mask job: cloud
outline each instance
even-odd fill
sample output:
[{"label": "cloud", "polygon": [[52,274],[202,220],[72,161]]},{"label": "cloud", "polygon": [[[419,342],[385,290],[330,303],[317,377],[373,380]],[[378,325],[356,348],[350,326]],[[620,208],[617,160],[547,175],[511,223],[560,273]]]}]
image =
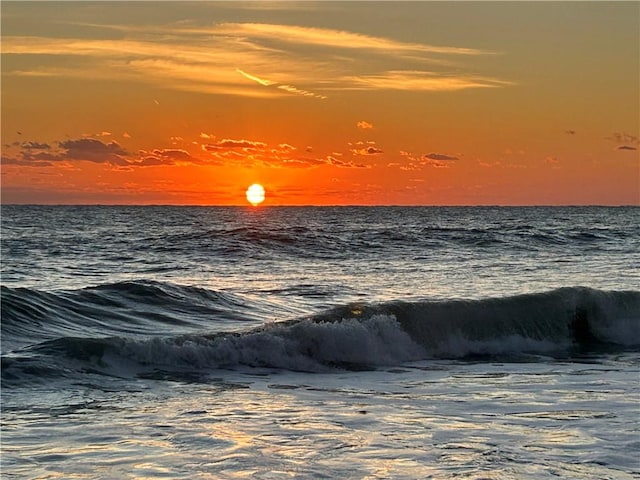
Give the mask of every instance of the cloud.
[{"label": "cloud", "polygon": [[371,129],[375,127],[370,123],[366,121],[360,121],[356,124],[358,128],[363,129]]},{"label": "cloud", "polygon": [[321,95],[305,90],[289,85],[277,85],[279,86],[276,88],[286,91],[290,93],[298,94],[303,96],[312,97],[323,99],[329,98],[325,95]]},{"label": "cloud", "polygon": [[329,98],[327,96],[318,94],[289,85],[280,85],[276,82],[269,81],[247,73],[240,69],[236,69],[236,71],[245,77],[259,84],[267,87],[274,86],[279,89],[291,93],[309,97],[313,97],[323,99]]},{"label": "cloud", "polygon": [[618,144],[615,150],[622,151],[637,151],[640,144],[640,139],[636,136],[623,132],[614,132],[610,137],[606,137],[607,140],[614,142]]},{"label": "cloud", "polygon": [[[343,154],[336,153],[323,157],[300,154],[297,147],[288,143],[280,143],[276,145],[270,145],[264,142],[249,140],[226,139],[210,144],[204,144],[200,147],[219,161],[238,165],[253,166],[259,165],[274,168],[310,168],[325,165],[341,168],[370,168],[366,165],[342,160],[337,158]],[[309,155],[313,150],[308,147],[303,150]]]},{"label": "cloud", "polygon": [[478,160],[478,165],[481,167],[486,168],[490,168],[502,166],[502,162],[500,161],[495,161],[489,162],[481,160]]},{"label": "cloud", "polygon": [[390,166],[398,166],[402,170],[409,170],[407,171],[419,170],[425,167],[449,168],[460,157],[452,155],[439,153],[432,153],[421,155],[415,155],[409,151],[400,150],[399,152],[400,156],[406,159],[406,163],[396,163],[388,165]]},{"label": "cloud", "polygon": [[422,156],[422,165],[429,166],[439,168],[449,168],[455,161],[459,160],[459,157],[453,155],[438,153],[430,153]]},{"label": "cloud", "polygon": [[256,88],[253,84],[242,80],[233,67],[235,62],[232,57],[216,59],[215,53],[207,62],[197,62],[198,54],[192,60],[188,54],[186,59],[176,58],[164,58],[160,56],[165,52],[160,51],[157,58],[145,58],[130,60],[124,65],[118,62],[113,73],[107,75],[118,78],[123,75],[143,82],[156,84],[174,89],[209,94],[218,94],[262,98],[281,96],[275,89]]},{"label": "cloud", "polygon": [[446,161],[450,161],[459,160],[459,157],[454,156],[445,154],[437,153],[431,153],[423,155],[425,156],[422,157],[427,160]]},{"label": "cloud", "polygon": [[338,158],[337,159],[334,155],[330,155],[326,157],[326,159],[328,164],[335,166],[339,168],[370,168],[370,166],[364,164],[349,162],[351,161],[344,161]]},{"label": "cloud", "polygon": [[23,149],[30,150],[47,150],[51,148],[50,144],[28,141],[30,142],[24,142],[20,145]]},{"label": "cloud", "polygon": [[152,152],[140,151],[141,160],[130,161],[128,164],[132,166],[150,166],[173,165],[180,163],[193,164],[204,163],[185,150],[181,149],[154,149]]},{"label": "cloud", "polygon": [[204,150],[209,151],[214,151],[234,149],[242,149],[261,150],[266,148],[267,144],[263,142],[244,140],[225,139],[213,144],[205,144],[202,146]]},{"label": "cloud", "polygon": [[246,148],[261,149],[266,148],[267,144],[263,142],[255,141],[243,140],[223,139],[215,145],[225,148]]},{"label": "cloud", "polygon": [[159,157],[154,156],[150,155],[152,156],[147,156],[139,160],[129,164],[129,165],[133,165],[142,167],[157,166],[173,165],[175,163],[171,160],[166,159]]},{"label": "cloud", "polygon": [[411,71],[396,70],[361,76],[349,76],[342,78],[352,86],[344,88],[361,89],[397,90],[416,91],[454,91],[475,88],[495,88],[513,84],[495,78],[458,75],[428,71]]},{"label": "cloud", "polygon": [[249,74],[240,69],[236,68],[236,72],[240,73],[243,76],[247,78],[264,86],[268,86],[274,84],[271,81],[259,78],[259,77]]},{"label": "cloud", "polygon": [[52,152],[49,144],[34,142],[25,142],[17,145],[22,147],[15,156],[2,155],[2,163],[6,165],[15,165],[35,167],[49,167],[55,164],[67,160],[66,153],[63,151]]},{"label": "cloud", "polygon": [[217,25],[213,30],[215,32],[235,36],[246,36],[252,38],[260,38],[278,42],[311,45],[349,50],[369,50],[391,52],[395,55],[411,53],[425,53],[455,55],[478,55],[495,53],[476,49],[444,46],[436,46],[417,43],[402,42],[390,39],[341,30],[289,25],[249,23],[226,23]]},{"label": "cloud", "polygon": [[121,166],[129,165],[129,153],[114,141],[107,143],[91,138],[82,138],[55,142],[58,146],[52,148],[51,144],[31,141],[20,144],[21,148],[14,157],[6,157],[4,163],[18,165],[40,167],[51,166],[55,163],[77,160]]},{"label": "cloud", "polygon": [[322,165],[326,162],[322,159],[306,157],[294,157],[290,158],[266,158],[262,159],[263,163],[270,166],[275,167],[309,168],[318,166]]},{"label": "cloud", "polygon": [[117,142],[113,141],[108,143],[104,143],[98,140],[89,138],[74,140],[70,140],[59,142],[59,146],[66,150],[65,158],[73,160],[84,160],[96,163],[108,163],[114,165],[127,165],[128,162],[126,158],[128,152],[121,147]]},{"label": "cloud", "polygon": [[[64,56],[70,60],[56,66],[51,62],[41,62],[30,68],[3,68],[3,73],[9,75],[30,75],[105,80],[132,80],[184,91],[263,98],[274,98],[292,94],[304,97],[324,99],[329,91],[384,89],[427,91],[461,90],[467,88],[503,87],[512,83],[489,77],[466,75],[460,61],[470,57],[497,53],[478,49],[454,46],[437,46],[398,40],[349,31],[301,26],[253,23],[223,23],[203,28],[185,24],[167,26],[99,25],[119,31],[121,38],[97,39],[3,35],[3,54],[26,55]],[[425,64],[455,67],[450,71],[424,71]],[[268,79],[252,72],[270,72]],[[394,70],[393,66],[403,64],[405,70]],[[358,71],[367,71],[367,75],[353,75]]]},{"label": "cloud", "polygon": [[640,143],[639,137],[622,132],[614,132],[610,137],[606,137],[606,139],[620,144],[625,144],[638,146]]},{"label": "cloud", "polygon": [[294,156],[294,152],[298,149],[294,146],[287,143],[281,143],[276,146],[270,146],[265,142],[243,139],[223,139],[214,143],[201,144],[201,149],[210,154],[217,160],[221,162],[229,162],[234,164],[243,163],[249,165],[261,164],[267,166],[282,166],[286,163],[290,166],[297,167],[313,163],[311,159],[299,158]]},{"label": "cloud", "polygon": [[260,1],[238,2],[222,2],[216,7],[221,8],[225,8],[249,10],[268,11],[276,11],[280,10],[289,11],[297,10],[314,11],[318,8],[316,2],[295,2],[288,0],[280,0],[278,1]]},{"label": "cloud", "polygon": [[505,155],[509,155],[509,156],[513,155],[517,155],[521,156],[525,154],[525,151],[522,149],[516,149],[508,148],[503,151],[503,152]]},{"label": "cloud", "polygon": [[282,143],[278,145],[278,148],[283,150],[286,151],[294,151],[298,149],[294,146],[286,143]]},{"label": "cloud", "polygon": [[[294,145],[284,142],[271,145],[265,142],[246,139],[223,139],[217,142],[201,144],[195,153],[182,148],[160,148],[142,149],[133,154],[115,141],[105,142],[92,138],[79,138],[49,143],[37,142],[19,142],[6,148],[14,154],[3,153],[1,162],[5,165],[12,165],[34,167],[50,167],[60,164],[70,166],[72,162],[90,162],[108,165],[121,170],[128,169],[177,165],[217,166],[226,165],[247,167],[260,166],[271,168],[310,168],[323,166],[341,168],[371,168],[371,165],[345,160],[341,152],[334,152],[325,156],[313,156],[310,146],[300,150]],[[384,152],[371,141],[354,142],[351,152],[355,155],[370,156],[379,155]]]},{"label": "cloud", "polygon": [[49,167],[62,163],[85,161],[104,164],[119,167],[131,167],[157,165],[169,165],[177,163],[203,163],[199,159],[192,157],[187,151],[174,149],[155,149],[150,152],[141,150],[137,159],[115,141],[106,143],[92,138],[80,138],[53,142],[55,147],[48,143],[32,141],[25,142],[13,145],[21,148],[13,155],[3,155],[2,163],[6,165],[14,165],[34,167]]},{"label": "cloud", "polygon": [[379,149],[378,148],[373,146],[357,149],[352,149],[350,150],[353,155],[364,156],[377,155],[384,154],[383,150]]},{"label": "cloud", "polygon": [[48,167],[53,166],[53,162],[45,161],[19,158],[2,155],[0,161],[1,165],[13,165],[33,167]]},{"label": "cloud", "polygon": [[333,166],[339,168],[370,168],[370,166],[364,164],[347,161],[342,160],[333,155],[328,155],[324,158],[306,157],[296,157],[275,158],[263,159],[266,164],[273,167],[289,167],[308,168],[326,165]]},{"label": "cloud", "polygon": [[32,161],[38,161],[57,162],[66,160],[66,155],[63,153],[37,152],[39,153],[25,152],[21,152],[21,156],[23,160]]}]

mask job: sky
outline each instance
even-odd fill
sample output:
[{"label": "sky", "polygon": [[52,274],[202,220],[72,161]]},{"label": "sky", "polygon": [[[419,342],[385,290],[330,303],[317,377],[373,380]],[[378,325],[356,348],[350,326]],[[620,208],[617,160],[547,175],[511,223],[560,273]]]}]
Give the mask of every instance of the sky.
[{"label": "sky", "polygon": [[640,2],[25,2],[1,2],[1,199],[3,204],[131,204],[246,205],[245,191],[251,183],[263,184],[268,205],[639,205],[640,195]]}]

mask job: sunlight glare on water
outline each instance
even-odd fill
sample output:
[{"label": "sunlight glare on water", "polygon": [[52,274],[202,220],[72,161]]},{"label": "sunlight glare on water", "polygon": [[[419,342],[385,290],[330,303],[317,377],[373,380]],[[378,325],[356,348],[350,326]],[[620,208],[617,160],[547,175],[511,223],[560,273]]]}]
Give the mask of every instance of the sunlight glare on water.
[{"label": "sunlight glare on water", "polygon": [[[616,435],[618,445],[633,446],[638,441],[633,425],[626,422],[637,408],[638,386],[627,373],[600,365],[555,363],[532,366],[417,363],[398,369],[364,373],[355,379],[351,374],[310,376],[293,372],[264,377],[236,374],[204,384],[170,384],[153,392],[141,391],[110,397],[96,392],[95,398],[67,398],[76,404],[57,414],[68,421],[52,423],[35,411],[27,412],[9,407],[6,419],[38,432],[39,438],[4,447],[6,460],[14,471],[43,476],[63,464],[65,471],[81,477],[106,478],[117,476],[185,478],[275,478],[279,476],[314,478],[507,478],[607,478],[616,471],[616,478],[631,479],[638,462],[620,453],[606,438]],[[574,393],[591,389],[605,371],[616,390],[603,399],[581,398]],[[638,367],[637,358],[627,357],[627,361]],[[566,464],[567,454],[574,460]]]}]

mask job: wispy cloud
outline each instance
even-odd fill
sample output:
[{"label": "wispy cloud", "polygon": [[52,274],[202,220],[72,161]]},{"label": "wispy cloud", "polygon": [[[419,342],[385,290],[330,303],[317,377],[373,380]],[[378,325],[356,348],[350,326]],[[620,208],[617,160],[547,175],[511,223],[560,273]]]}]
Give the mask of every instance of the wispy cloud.
[{"label": "wispy cloud", "polygon": [[353,155],[362,156],[364,156],[379,155],[384,153],[383,150],[373,146],[369,146],[369,147],[358,148],[350,150]]},{"label": "wispy cloud", "polygon": [[610,136],[605,138],[611,141],[618,143],[625,143],[629,144],[636,145],[640,144],[640,139],[636,136],[629,134],[625,132],[615,132]]},{"label": "wispy cloud", "polygon": [[361,129],[371,129],[374,127],[373,124],[370,123],[366,121],[360,121],[358,122],[357,122],[356,126]]},{"label": "wispy cloud", "polygon": [[289,85],[280,85],[276,82],[273,82],[250,74],[240,69],[236,69],[237,72],[246,78],[266,87],[270,87],[273,86],[279,89],[284,90],[288,92],[305,96],[318,98],[323,99],[329,98],[327,96],[318,94]]},{"label": "wispy cloud", "polygon": [[[185,24],[158,26],[101,25],[121,31],[122,39],[59,38],[3,35],[2,53],[6,55],[40,55],[73,57],[62,66],[43,66],[42,62],[20,62],[20,68],[5,69],[5,74],[28,76],[61,76],[89,79],[106,79],[129,80],[157,84],[163,87],[205,93],[268,98],[296,95],[302,97],[326,99],[329,92],[344,90],[452,91],[472,88],[505,87],[511,82],[487,76],[465,74],[464,58],[496,53],[467,47],[431,45],[407,42],[355,32],[305,26],[253,23],[223,23],[204,28]],[[425,64],[432,64],[429,72],[424,69]]]},{"label": "wispy cloud", "polygon": [[285,91],[292,93],[298,94],[303,96],[312,97],[323,99],[329,98],[325,95],[318,94],[289,85],[279,85],[278,88]]},{"label": "wispy cloud", "polygon": [[203,145],[203,149],[207,151],[215,151],[228,150],[241,149],[247,151],[247,149],[251,151],[259,150],[263,150],[267,147],[267,143],[241,139],[241,140],[228,139],[224,139],[220,141],[213,144],[207,144]]},{"label": "wispy cloud", "polygon": [[511,83],[497,79],[484,77],[479,77],[422,71],[402,71],[396,70],[361,76],[350,76],[345,78],[353,89],[364,89],[401,90],[412,91],[451,91],[475,88],[491,88],[507,86]]},{"label": "wispy cloud", "polygon": [[7,155],[2,155],[0,159],[0,163],[3,165],[11,165],[33,167],[49,167],[54,166],[52,162],[48,160],[40,160],[33,158],[29,158],[27,159],[18,157],[14,157]]},{"label": "wispy cloud", "polygon": [[230,2],[219,2],[216,4],[216,8],[223,8],[262,11],[289,11],[296,10],[313,11],[318,9],[318,3],[309,1],[299,1],[285,0],[275,1],[271,0],[267,1],[261,0],[252,0],[254,1]]},{"label": "wispy cloud", "polygon": [[430,153],[425,155],[424,154],[424,158],[428,160],[447,161],[459,160],[459,157],[452,155],[437,153]]},{"label": "wispy cloud", "polygon": [[422,155],[416,155],[410,152],[402,150],[398,153],[403,157],[404,162],[390,164],[387,166],[398,166],[401,170],[412,171],[424,169],[425,167],[448,168],[455,164],[456,161],[460,159],[459,155],[454,155],[434,152]]},{"label": "wispy cloud", "polygon": [[204,163],[192,156],[188,151],[181,149],[155,149],[150,152],[143,151],[139,152],[140,158],[138,159],[133,159],[128,162],[128,165],[133,166],[154,166],[182,164],[197,164]]},{"label": "wispy cloud", "polygon": [[48,144],[46,143],[42,143],[30,141],[28,142],[23,142],[21,145],[22,148],[28,150],[47,150],[51,148],[52,147]]},{"label": "wispy cloud", "polygon": [[340,154],[329,155],[322,157],[311,156],[312,148],[304,148],[305,153],[300,153],[297,147],[288,143],[280,143],[276,145],[270,145],[264,142],[244,139],[225,139],[218,142],[202,145],[202,150],[210,154],[219,161],[239,165],[253,166],[257,165],[280,168],[309,168],[327,165],[342,168],[369,168],[365,165],[341,160],[337,158]]},{"label": "wispy cloud", "polygon": [[249,74],[238,68],[236,68],[236,71],[246,78],[260,84],[260,85],[267,86],[274,84],[271,81],[259,78],[259,77]]},{"label": "wispy cloud", "polygon": [[346,161],[339,158],[335,155],[328,155],[326,158],[328,164],[341,168],[371,168],[371,166],[360,163],[355,163],[350,161]]},{"label": "wispy cloud", "polygon": [[615,132],[610,136],[605,138],[618,144],[615,150],[624,151],[636,151],[640,145],[640,139],[636,136],[623,132]]},{"label": "wispy cloud", "polygon": [[404,53],[424,53],[454,55],[477,55],[495,53],[477,49],[446,46],[438,46],[415,43],[402,42],[391,39],[340,30],[300,26],[272,24],[250,23],[227,23],[215,26],[214,31],[233,36],[245,36],[251,38],[259,38],[282,42],[320,46],[351,50],[361,49],[388,52],[396,55]]}]

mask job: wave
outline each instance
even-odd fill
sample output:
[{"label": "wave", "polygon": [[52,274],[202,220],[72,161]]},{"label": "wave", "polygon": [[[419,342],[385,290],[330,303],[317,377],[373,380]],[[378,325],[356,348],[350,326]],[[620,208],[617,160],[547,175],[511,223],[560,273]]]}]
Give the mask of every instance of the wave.
[{"label": "wave", "polygon": [[[202,222],[198,228],[161,233],[152,230],[142,240],[145,250],[161,255],[194,252],[208,256],[217,255],[228,261],[268,258],[279,255],[325,259],[347,258],[392,251],[406,253],[428,249],[451,248],[502,252],[506,249],[517,251],[554,251],[564,255],[568,246],[576,249],[603,250],[617,249],[626,243],[635,245],[639,229],[631,222],[598,225],[586,217],[584,221],[572,222],[582,210],[534,209],[396,208],[290,208],[282,207],[252,213],[251,217],[241,217],[241,211],[217,211],[216,221]],[[345,225],[345,215],[350,215],[350,223]],[[523,215],[531,221],[523,223]],[[628,215],[637,215],[634,209]],[[543,217],[549,222],[539,222]]]},{"label": "wave", "polygon": [[229,328],[230,324],[254,319],[261,310],[245,298],[236,294],[168,283],[147,281],[127,281],[68,291],[47,292],[26,288],[0,287],[0,306],[2,313],[2,351],[39,341],[66,336],[89,337],[123,335],[131,336],[169,334],[177,330],[186,332],[199,330],[211,326],[214,322],[225,325]]},{"label": "wave", "polygon": [[[338,368],[361,369],[428,359],[480,359],[519,360],[537,355],[569,357],[586,353],[640,348],[640,291],[604,291],[581,287],[556,289],[548,292],[478,300],[397,301],[374,304],[352,304],[339,306],[316,315],[265,324],[241,331],[206,331],[201,323],[199,330],[181,334],[143,335],[157,319],[145,328],[134,328],[136,335],[131,335],[123,326],[111,330],[109,336],[91,335],[66,335],[48,339],[13,351],[3,356],[3,379],[20,382],[24,374],[39,376],[69,375],[79,370],[111,375],[123,375],[123,364],[131,371],[207,371],[245,366],[316,372]],[[138,300],[145,297],[171,299],[166,285],[118,285],[88,290],[87,295],[121,289]],[[22,289],[3,289],[3,310],[6,302],[13,310],[8,329],[17,320],[16,311],[26,315],[31,311],[16,298]],[[193,298],[210,298],[215,292],[180,286]],[[46,295],[40,293],[41,308],[47,311]],[[35,305],[31,305],[33,312],[39,312]]]},{"label": "wave", "polygon": [[430,356],[453,358],[458,358],[470,355],[531,352],[536,353],[572,348],[587,349],[605,344],[626,347],[640,346],[640,292],[632,291],[610,292],[582,287],[557,289],[546,293],[524,294],[503,298],[414,302],[390,302],[385,304],[342,307],[329,315],[347,315],[349,310],[361,316],[385,314],[392,316],[414,341],[422,346]]}]

